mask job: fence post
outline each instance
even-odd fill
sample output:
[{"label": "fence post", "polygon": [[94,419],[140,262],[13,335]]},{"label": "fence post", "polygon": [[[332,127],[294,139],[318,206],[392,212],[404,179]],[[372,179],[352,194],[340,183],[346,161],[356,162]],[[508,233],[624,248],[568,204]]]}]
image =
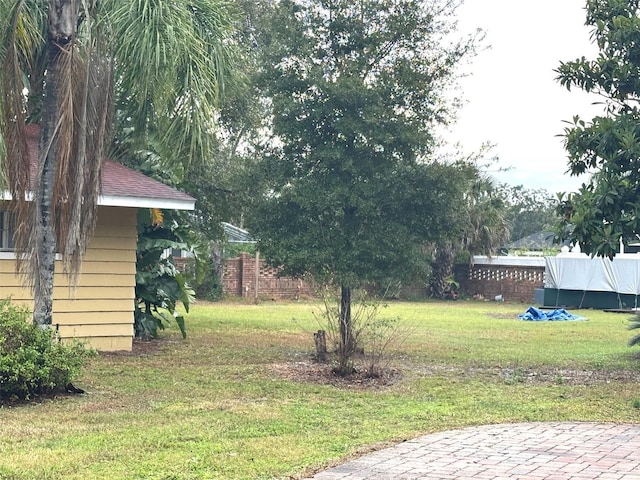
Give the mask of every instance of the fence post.
[{"label": "fence post", "polygon": [[259,285],[260,263],[260,255],[258,250],[256,250],[255,261],[255,281],[254,296],[254,300],[256,304],[258,303],[259,295]]}]

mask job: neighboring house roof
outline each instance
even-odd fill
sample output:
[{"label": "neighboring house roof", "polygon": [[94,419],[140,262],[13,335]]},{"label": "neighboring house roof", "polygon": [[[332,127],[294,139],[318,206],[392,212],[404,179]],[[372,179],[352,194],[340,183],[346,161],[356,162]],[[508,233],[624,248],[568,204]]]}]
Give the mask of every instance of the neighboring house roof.
[{"label": "neighboring house roof", "polygon": [[515,241],[506,246],[510,249],[522,249],[524,248],[532,250],[541,250],[555,246],[554,245],[554,241],[555,233],[550,231],[539,231]]},{"label": "neighboring house roof", "polygon": [[[132,169],[108,159],[104,159],[102,165],[100,193],[97,205],[112,206],[171,209],[180,210],[193,210],[195,205],[195,199],[187,194],[179,191]],[[27,130],[27,140],[33,171],[37,164],[39,129],[38,125],[28,125]],[[8,197],[0,192],[0,199]]]},{"label": "neighboring house roof", "polygon": [[255,243],[255,240],[248,231],[241,228],[233,225],[226,222],[221,222],[224,231],[227,237],[228,243]]}]

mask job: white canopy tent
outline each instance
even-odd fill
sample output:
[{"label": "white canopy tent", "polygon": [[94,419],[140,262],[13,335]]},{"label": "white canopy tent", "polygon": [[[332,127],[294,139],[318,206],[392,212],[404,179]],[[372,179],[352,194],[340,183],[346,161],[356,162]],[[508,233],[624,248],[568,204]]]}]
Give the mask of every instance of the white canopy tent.
[{"label": "white canopy tent", "polygon": [[596,257],[592,258],[588,255],[571,253],[552,257],[545,257],[546,274],[545,279],[545,288],[567,290],[615,292],[621,294],[640,295],[640,254],[618,254],[612,261],[607,258]]}]

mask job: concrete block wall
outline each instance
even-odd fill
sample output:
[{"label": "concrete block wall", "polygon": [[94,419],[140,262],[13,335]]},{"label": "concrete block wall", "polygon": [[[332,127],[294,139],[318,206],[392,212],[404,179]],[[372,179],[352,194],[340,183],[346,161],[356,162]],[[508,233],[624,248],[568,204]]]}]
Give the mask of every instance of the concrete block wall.
[{"label": "concrete block wall", "polygon": [[462,291],[469,296],[480,295],[492,301],[497,295],[502,295],[504,301],[526,303],[534,303],[535,290],[544,287],[545,266],[502,265],[477,265],[470,266],[457,265],[455,275]]}]

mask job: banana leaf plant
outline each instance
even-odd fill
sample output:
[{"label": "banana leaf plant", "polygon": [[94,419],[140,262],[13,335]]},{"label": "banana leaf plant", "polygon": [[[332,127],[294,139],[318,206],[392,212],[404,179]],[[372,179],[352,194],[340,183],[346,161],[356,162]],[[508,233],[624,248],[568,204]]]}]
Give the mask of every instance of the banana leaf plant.
[{"label": "banana leaf plant", "polygon": [[180,303],[188,314],[190,304],[194,298],[194,292],[185,279],[184,275],[176,269],[171,252],[175,249],[185,250],[189,247],[168,227],[149,225],[140,228],[138,237],[137,258],[135,316],[134,325],[136,337],[148,338],[157,336],[159,330],[164,330],[173,320],[177,324],[184,339],[186,336],[185,318],[178,310]]}]

